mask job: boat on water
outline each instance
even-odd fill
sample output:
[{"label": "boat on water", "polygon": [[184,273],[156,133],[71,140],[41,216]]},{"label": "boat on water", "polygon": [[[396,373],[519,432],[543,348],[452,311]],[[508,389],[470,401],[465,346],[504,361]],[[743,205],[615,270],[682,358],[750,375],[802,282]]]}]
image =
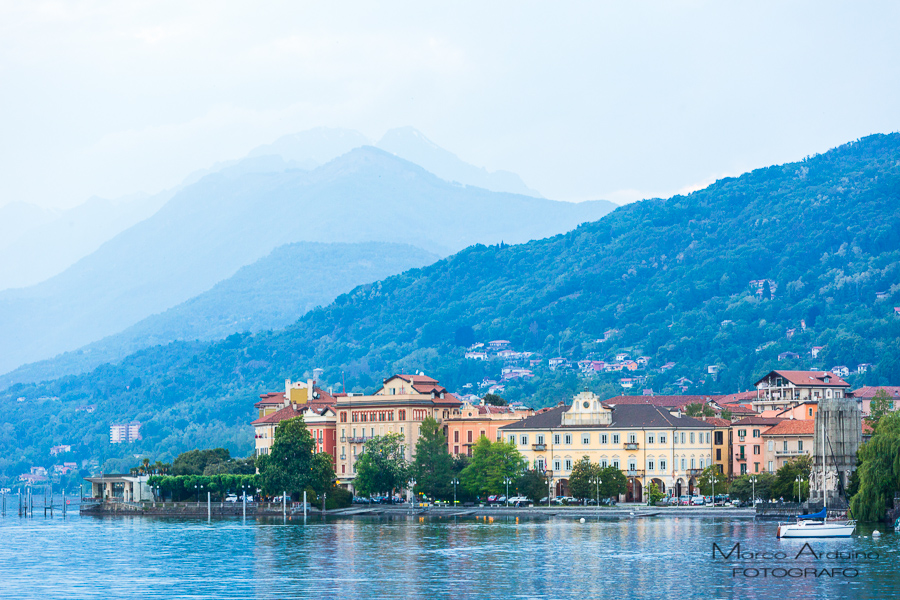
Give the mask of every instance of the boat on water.
[{"label": "boat on water", "polygon": [[819,513],[799,516],[796,524],[779,524],[777,538],[818,538],[841,537],[850,537],[856,529],[856,520],[827,521],[827,508],[823,508]]},{"label": "boat on water", "polygon": [[851,537],[856,527],[856,520],[834,520],[829,522],[827,518],[827,494],[824,488],[826,477],[826,428],[823,420],[822,427],[822,470],[823,492],[823,509],[817,513],[798,516],[796,524],[779,524],[777,538],[820,538]]}]

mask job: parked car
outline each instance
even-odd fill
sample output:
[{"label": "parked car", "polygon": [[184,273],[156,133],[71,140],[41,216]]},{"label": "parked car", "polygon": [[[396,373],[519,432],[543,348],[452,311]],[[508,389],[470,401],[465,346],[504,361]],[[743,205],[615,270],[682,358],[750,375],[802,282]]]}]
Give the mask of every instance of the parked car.
[{"label": "parked car", "polygon": [[533,504],[529,498],[524,496],[516,496],[509,498],[509,504],[512,506],[530,506]]},{"label": "parked car", "polygon": [[225,499],[225,502],[235,503],[239,500],[237,495],[233,494],[228,494]]},{"label": "parked car", "polygon": [[690,505],[691,500],[691,496],[683,495],[679,497],[678,505],[685,506]]},{"label": "parked car", "polygon": [[693,506],[701,506],[705,504],[705,500],[703,496],[692,496],[690,504]]}]

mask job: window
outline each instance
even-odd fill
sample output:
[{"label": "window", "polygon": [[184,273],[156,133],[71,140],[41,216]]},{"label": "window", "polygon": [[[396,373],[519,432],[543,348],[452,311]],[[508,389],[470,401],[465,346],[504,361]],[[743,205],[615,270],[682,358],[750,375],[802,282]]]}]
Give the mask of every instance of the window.
[{"label": "window", "polygon": [[717,445],[721,445],[724,443],[723,440],[723,432],[721,431],[716,431],[714,434],[714,438],[716,446]]},{"label": "window", "polygon": [[481,438],[486,437],[486,433],[483,429],[482,431],[481,429],[479,438]]},{"label": "window", "polygon": [[689,439],[690,437],[690,443],[693,444],[694,444],[695,438],[694,440],[695,436],[694,432],[690,432]]},{"label": "window", "polygon": [[404,410],[399,410],[399,420],[404,421],[406,420],[406,411]]},{"label": "window", "polygon": [[612,443],[616,445],[620,444],[619,443],[619,435],[617,434],[613,434],[612,439]]},{"label": "window", "polygon": [[760,436],[760,430],[758,429],[754,429],[753,432],[753,437],[755,438],[759,438]]},{"label": "window", "polygon": [[341,465],[341,473],[344,474],[346,473],[346,465]]},{"label": "window", "polygon": [[691,469],[695,469],[696,468],[695,464],[695,460],[696,459],[692,458],[690,460]]},{"label": "window", "polygon": [[722,451],[719,447],[717,450],[716,448],[716,459],[717,461],[721,461],[722,459]]},{"label": "window", "polygon": [[515,435],[510,434],[508,437],[508,441],[510,444],[514,444],[515,442]]},{"label": "window", "polygon": [[521,445],[526,446],[528,443],[528,435],[524,435],[523,433],[520,438],[520,443]]},{"label": "window", "polygon": [[664,433],[660,433],[659,436],[659,443],[662,444],[666,444],[667,438],[666,434]]},{"label": "window", "polygon": [[554,471],[558,471],[557,472],[561,470],[561,464],[559,459],[555,459],[553,465],[554,463]]},{"label": "window", "polygon": [[590,443],[590,435],[588,434],[582,434],[582,444],[585,445],[589,445]]},{"label": "window", "polygon": [[457,443],[459,442],[459,430],[455,430],[454,433],[454,442]]},{"label": "window", "polygon": [[774,451],[774,442],[773,440],[769,440],[768,443],[768,451]]},{"label": "window", "polygon": [[760,445],[754,445],[753,449],[753,453],[754,455],[758,455],[761,454],[760,450]]},{"label": "window", "polygon": [[536,467],[538,471],[544,471],[545,469],[545,463],[543,458],[538,458],[536,462]]},{"label": "window", "polygon": [[571,445],[572,443],[572,435],[570,434],[566,434],[564,437],[565,444],[567,445]]},{"label": "window", "polygon": [[681,444],[685,444],[685,433],[683,432],[681,432],[680,440]]},{"label": "window", "polygon": [[740,466],[740,472],[742,475],[747,473],[747,465],[743,463]]},{"label": "window", "polygon": [[808,416],[813,416],[813,410],[814,409],[810,408],[808,410]]},{"label": "window", "polygon": [[601,437],[601,444],[605,444],[604,445],[608,443],[608,437],[606,434],[602,434]]},{"label": "window", "polygon": [[459,446],[454,446],[454,454],[459,454]]},{"label": "window", "polygon": [[542,434],[538,434],[536,437],[536,443],[540,445],[543,445],[544,443],[544,435]]},{"label": "window", "polygon": [[630,433],[628,437],[629,443],[636,443],[636,434],[632,433]]},{"label": "window", "polygon": [[647,439],[647,443],[650,444],[654,444],[654,435],[652,434],[648,434]]},{"label": "window", "polygon": [[745,446],[741,445],[743,446],[739,446],[739,456],[740,458],[744,458],[745,456]]},{"label": "window", "polygon": [[571,471],[572,469],[572,463],[571,459],[566,459],[565,462],[565,471]]},{"label": "window", "polygon": [[[473,441],[473,433],[471,430],[467,432],[467,441],[468,443],[472,443]],[[527,439],[525,438],[523,437],[523,439]],[[523,440],[523,444],[525,443]]]},{"label": "window", "polygon": [[608,467],[608,463],[606,459],[602,459],[600,462],[601,469],[602,468],[606,468]]},{"label": "window", "polygon": [[740,438],[742,438],[746,437],[746,430],[742,429],[740,429],[737,431],[739,439]]},{"label": "window", "polygon": [[706,432],[705,439],[706,437],[706,441],[705,443],[709,444],[710,442],[710,433],[708,432]]},{"label": "window", "polygon": [[768,461],[768,471],[770,472],[774,472],[774,466],[773,461]]},{"label": "window", "polygon": [[632,460],[629,460],[628,466],[628,470],[631,471],[636,471],[637,469],[636,461]]},{"label": "window", "polygon": [[620,467],[620,463],[618,459],[614,459],[612,465],[617,469],[621,468]]},{"label": "window", "polygon": [[555,445],[559,445],[560,443],[560,435],[558,434],[554,434],[554,443]]},{"label": "window", "polygon": [[665,471],[666,469],[666,460],[664,459],[660,459],[659,466],[661,471]]},{"label": "window", "polygon": [[798,452],[801,452],[802,454],[803,448],[803,442],[802,440],[798,440]]},{"label": "window", "polygon": [[347,413],[344,411],[343,410],[340,414],[340,422],[345,423],[347,422]]},{"label": "window", "polygon": [[699,458],[699,469],[703,470],[705,467],[705,461],[702,457],[700,460]]},{"label": "window", "polygon": [[757,473],[759,472],[759,467],[760,463],[759,462],[755,462],[754,465],[756,474]]},{"label": "window", "polygon": [[648,460],[647,465],[649,471],[654,471],[655,469],[655,462],[653,459],[649,459],[651,460]]},{"label": "window", "polygon": [[786,454],[788,451],[788,442],[786,439],[783,443],[783,450]]},{"label": "window", "polygon": [[682,458],[681,461],[681,470],[685,470],[686,468],[686,459]]}]

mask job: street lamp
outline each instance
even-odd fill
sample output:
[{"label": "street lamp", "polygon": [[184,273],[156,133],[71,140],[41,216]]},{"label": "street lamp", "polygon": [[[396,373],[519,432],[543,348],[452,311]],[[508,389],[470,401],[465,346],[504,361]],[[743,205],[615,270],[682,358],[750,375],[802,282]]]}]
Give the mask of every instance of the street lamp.
[{"label": "street lamp", "polygon": [[454,487],[454,506],[458,505],[457,504],[457,485],[459,484],[459,480],[457,478],[453,478],[451,482]]},{"label": "street lamp", "polygon": [[755,509],[756,500],[755,491],[755,484],[758,478],[754,475],[750,477],[750,480],[752,484],[752,497],[751,499],[752,505]]},{"label": "street lamp", "polygon": [[802,497],[801,486],[803,481],[803,477],[799,475],[795,478],[798,484],[798,504],[802,503]]},{"label": "street lamp", "polygon": [[547,506],[550,507],[551,499],[552,480],[553,476],[553,470],[547,470],[546,472],[548,480],[548,487]]},{"label": "street lamp", "polygon": [[715,466],[713,472],[711,475],[710,481],[712,486],[712,506],[715,507],[716,503],[716,499],[714,487],[717,480],[715,472]]},{"label": "street lamp", "polygon": [[508,495],[509,491],[509,485],[512,481],[512,479],[508,476],[504,478],[504,481],[506,485],[506,497],[505,495],[506,503],[507,508],[509,505],[509,499]]},{"label": "street lamp", "polygon": [[204,487],[203,486],[202,484],[195,484],[195,486],[194,486],[197,491],[197,504],[199,507],[199,496],[200,488]]},{"label": "street lamp", "polygon": [[410,507],[414,506],[413,505],[412,499],[414,494],[413,489],[416,484],[416,480],[412,477],[409,481],[408,497],[409,499]]}]

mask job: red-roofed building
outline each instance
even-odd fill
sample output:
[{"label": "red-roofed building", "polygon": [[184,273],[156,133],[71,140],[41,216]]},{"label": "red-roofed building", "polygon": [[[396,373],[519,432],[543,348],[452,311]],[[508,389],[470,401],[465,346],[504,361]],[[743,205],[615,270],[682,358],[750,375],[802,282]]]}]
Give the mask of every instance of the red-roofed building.
[{"label": "red-roofed building", "polygon": [[781,422],[765,431],[762,435],[764,443],[763,460],[765,471],[774,473],[786,463],[799,457],[812,454],[814,446],[814,435],[815,421],[810,419],[800,420],[788,419]]},{"label": "red-roofed building", "polygon": [[274,440],[275,430],[282,421],[295,417],[302,416],[315,443],[315,453],[325,452],[331,455],[334,464],[336,460],[336,414],[332,406],[290,403],[280,409],[257,419],[253,423],[255,436],[256,456],[268,454]]},{"label": "red-roofed building", "polygon": [[749,473],[759,473],[765,471],[765,460],[763,452],[764,441],[761,435],[784,420],[780,419],[752,416],[733,422],[731,426],[732,434],[732,440],[734,475],[741,475]]},{"label": "red-roofed building", "polygon": [[383,386],[372,395],[351,395],[338,397],[335,405],[338,421],[338,458],[336,471],[340,486],[351,487],[355,474],[356,459],[362,452],[365,442],[373,437],[394,433],[402,435],[404,439],[402,447],[407,460],[413,461],[416,443],[421,432],[421,422],[429,416],[441,423],[452,417],[458,416],[462,403],[436,380],[421,374],[412,375],[398,374],[384,380]]},{"label": "red-roofed building", "polygon": [[757,412],[773,409],[784,409],[805,401],[829,398],[842,398],[849,389],[849,384],[840,377],[831,372],[823,371],[793,371],[777,370],[771,372],[756,382],[757,396],[751,403]]},{"label": "red-roofed building", "polygon": [[871,401],[879,390],[883,390],[894,403],[893,410],[900,409],[900,386],[865,386],[849,393],[859,401],[863,417],[871,416]]},{"label": "red-roofed building", "polygon": [[533,415],[534,411],[529,408],[522,408],[516,409],[506,406],[496,406],[464,403],[461,407],[457,416],[451,417],[444,421],[444,430],[447,437],[449,454],[456,455],[464,454],[470,456],[474,445],[482,436],[492,441],[499,441],[501,433],[499,428],[509,424]]}]

